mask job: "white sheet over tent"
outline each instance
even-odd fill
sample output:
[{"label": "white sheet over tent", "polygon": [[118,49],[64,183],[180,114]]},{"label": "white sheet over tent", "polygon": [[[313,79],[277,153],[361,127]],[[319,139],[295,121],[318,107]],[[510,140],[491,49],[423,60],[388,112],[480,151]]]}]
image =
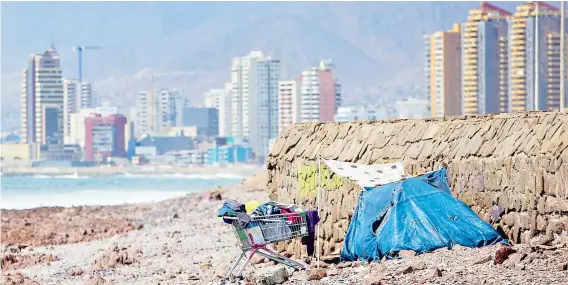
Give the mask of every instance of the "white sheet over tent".
[{"label": "white sheet over tent", "polygon": [[363,188],[368,187],[375,187],[386,184],[399,181],[405,178],[404,167],[402,162],[398,162],[386,164],[379,164],[369,165],[346,162],[331,160],[324,160],[328,167],[335,173],[341,176],[346,177],[354,181]]}]

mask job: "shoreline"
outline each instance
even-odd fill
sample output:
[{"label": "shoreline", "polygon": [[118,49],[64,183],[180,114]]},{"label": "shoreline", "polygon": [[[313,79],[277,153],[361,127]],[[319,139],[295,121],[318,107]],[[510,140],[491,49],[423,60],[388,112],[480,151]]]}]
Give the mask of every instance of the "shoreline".
[{"label": "shoreline", "polygon": [[255,165],[242,165],[234,167],[181,167],[165,165],[148,165],[144,166],[139,166],[135,167],[131,166],[123,167],[3,167],[1,173],[2,177],[26,176],[43,175],[50,176],[73,175],[78,175],[91,177],[112,176],[128,174],[141,175],[147,174],[154,175],[170,175],[174,174],[189,175],[199,175],[228,174],[254,176],[266,169],[263,166]]}]

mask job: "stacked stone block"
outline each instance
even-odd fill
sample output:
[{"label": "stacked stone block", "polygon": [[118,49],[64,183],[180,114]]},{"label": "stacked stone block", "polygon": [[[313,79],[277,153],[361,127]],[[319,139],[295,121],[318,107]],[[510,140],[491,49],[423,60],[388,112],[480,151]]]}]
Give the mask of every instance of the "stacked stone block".
[{"label": "stacked stone block", "polygon": [[[381,121],[376,122],[314,123],[296,124],[282,133],[275,143],[267,161],[270,197],[274,200],[301,205],[305,208],[315,208],[317,189],[317,158],[329,159],[366,164],[386,163],[403,160],[407,174],[414,175],[438,169],[444,166],[448,168],[448,179],[453,195],[467,204],[485,220],[504,233],[515,243],[526,242],[543,235],[556,236],[568,229],[568,114],[555,112],[532,112],[527,113],[415,120]],[[359,196],[361,189],[351,181],[333,174],[321,163],[322,190],[322,256],[338,255],[342,247],[344,237]],[[298,242],[278,244],[278,249],[290,255],[298,256],[306,253]]]}]

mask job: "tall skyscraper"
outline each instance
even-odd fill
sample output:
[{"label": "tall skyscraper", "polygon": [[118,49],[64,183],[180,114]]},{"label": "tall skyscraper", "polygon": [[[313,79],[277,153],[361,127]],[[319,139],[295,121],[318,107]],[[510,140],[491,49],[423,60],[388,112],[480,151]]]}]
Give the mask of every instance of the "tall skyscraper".
[{"label": "tall skyscraper", "polygon": [[279,133],[283,132],[287,128],[292,125],[300,121],[300,89],[301,77],[296,80],[292,80],[282,81],[279,82],[278,101],[278,125]]},{"label": "tall skyscraper", "polygon": [[231,122],[232,118],[231,114],[232,108],[232,83],[226,83],[224,87],[224,91],[219,98],[219,104],[218,108],[219,118],[219,137],[227,137],[231,136],[231,126],[232,128]]},{"label": "tall skyscraper", "polygon": [[[536,110],[558,110],[560,106],[560,13],[559,9],[546,3],[545,2],[527,2],[517,7],[516,11],[509,21],[509,55],[508,59],[509,103],[510,112],[516,112]],[[538,10],[538,21],[536,16]]]},{"label": "tall skyscraper", "polygon": [[252,51],[249,55],[233,58],[231,73],[232,94],[232,108],[231,112],[232,120],[232,135],[239,138],[248,139],[253,151],[264,158],[268,153],[268,143],[270,139],[277,137],[278,133],[278,83],[280,79],[280,61],[272,58],[261,51]]},{"label": "tall skyscraper", "polygon": [[461,66],[461,33],[459,24],[454,24],[452,30],[437,32],[429,35],[429,41],[425,39],[425,44],[429,44],[425,48],[431,59],[424,65],[430,69],[428,77],[430,81],[426,88],[430,90],[431,110],[433,117],[452,116],[461,114]]},{"label": "tall skyscraper", "polygon": [[41,144],[62,145],[64,124],[63,120],[64,106],[64,92],[61,68],[60,67],[60,57],[53,46],[44,53],[31,55],[28,60],[28,66],[23,72],[23,78],[21,98],[22,105],[21,112],[21,139],[23,143],[32,144]]},{"label": "tall skyscraper", "polygon": [[341,86],[334,73],[333,66],[331,60],[321,60],[319,67],[313,67],[302,72],[300,92],[300,122],[333,121],[338,108],[341,104]]},{"label": "tall skyscraper", "polygon": [[90,84],[86,82],[80,82],[75,79],[68,79],[63,79],[64,93],[64,111],[63,115],[64,127],[64,142],[67,144],[72,143],[70,137],[70,128],[71,122],[70,120],[71,114],[77,113],[83,109],[88,109],[93,107],[92,88]]},{"label": "tall skyscraper", "polygon": [[507,26],[507,18],[511,13],[483,1],[480,8],[470,10],[467,22],[462,25],[461,45],[462,49],[461,65],[462,71],[461,85],[462,95],[462,115],[488,114],[492,113],[507,112]]},{"label": "tall skyscraper", "polygon": [[77,93],[78,85],[77,80],[73,79],[63,79],[64,91],[64,142],[66,144],[71,144],[71,139],[70,135],[71,131],[71,115],[78,112],[77,103]]},{"label": "tall skyscraper", "polygon": [[162,133],[164,129],[176,126],[181,124],[182,116],[183,100],[182,91],[175,89],[156,89],[154,90],[137,92],[136,109],[137,112],[136,117],[137,121],[136,126],[136,131],[138,138],[145,134],[154,135],[158,135]]}]

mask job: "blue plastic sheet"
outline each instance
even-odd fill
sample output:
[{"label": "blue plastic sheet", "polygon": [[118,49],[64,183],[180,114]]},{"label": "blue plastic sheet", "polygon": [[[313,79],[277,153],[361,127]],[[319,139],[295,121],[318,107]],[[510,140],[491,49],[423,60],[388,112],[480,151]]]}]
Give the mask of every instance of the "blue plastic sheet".
[{"label": "blue plastic sheet", "polygon": [[384,256],[390,258],[397,257],[399,250],[412,250],[418,253],[422,253],[444,247],[452,248],[456,244],[468,247],[479,247],[498,243],[503,241],[503,237],[488,224],[480,218],[465,204],[452,196],[446,178],[446,169],[442,169],[419,176],[406,179],[400,182],[388,184],[374,188],[368,188],[361,193],[355,212],[347,232],[341,254],[341,259],[352,261],[359,259],[369,261],[378,261]]}]

